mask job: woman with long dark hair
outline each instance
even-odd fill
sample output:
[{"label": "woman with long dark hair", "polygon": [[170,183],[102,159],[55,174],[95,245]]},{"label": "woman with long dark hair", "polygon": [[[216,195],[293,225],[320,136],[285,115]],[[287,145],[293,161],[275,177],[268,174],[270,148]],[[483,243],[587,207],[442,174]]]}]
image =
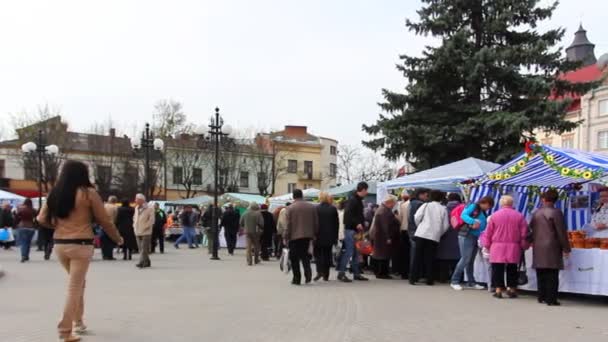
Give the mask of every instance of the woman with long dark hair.
[{"label": "woman with long dark hair", "polygon": [[81,333],[87,329],[83,321],[85,280],[91,258],[94,252],[92,222],[97,222],[116,244],[122,245],[123,241],[114,224],[109,218],[104,208],[103,202],[91,183],[87,166],[83,162],[73,161],[67,161],[63,166],[60,176],[48,197],[46,202],[38,216],[38,221],[41,225],[55,228],[54,239],[55,251],[61,264],[67,272],[69,277],[68,292],[62,318],[58,325],[60,340],[73,342],[81,339],[72,332]]},{"label": "woman with long dark hair", "polygon": [[133,220],[135,209],[130,205],[130,201],[127,199],[123,199],[121,202],[121,207],[119,207],[116,219],[116,225],[120,233],[124,240],[122,248],[123,252],[123,260],[132,260],[132,253],[137,249],[137,243],[134,231]]},{"label": "woman with long dark hair", "polygon": [[17,222],[18,234],[18,239],[20,244],[21,258],[21,263],[29,261],[31,243],[35,232],[35,226],[34,222],[35,212],[32,204],[32,200],[28,198],[19,206],[16,217]]}]

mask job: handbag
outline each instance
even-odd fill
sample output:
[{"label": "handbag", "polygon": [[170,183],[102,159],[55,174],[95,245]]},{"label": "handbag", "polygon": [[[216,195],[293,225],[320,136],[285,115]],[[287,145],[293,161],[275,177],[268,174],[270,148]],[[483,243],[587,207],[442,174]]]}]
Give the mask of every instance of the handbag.
[{"label": "handbag", "polygon": [[280,269],[280,270],[286,274],[288,274],[291,270],[291,263],[289,257],[289,249],[287,248],[283,248],[281,256],[279,261]]},{"label": "handbag", "polygon": [[15,240],[14,237],[13,233],[12,228],[1,228],[0,231],[0,241],[5,242],[12,242]]},{"label": "handbag", "polygon": [[527,268],[526,265],[525,254],[522,250],[522,253],[518,267],[518,285],[521,286],[528,284]]}]

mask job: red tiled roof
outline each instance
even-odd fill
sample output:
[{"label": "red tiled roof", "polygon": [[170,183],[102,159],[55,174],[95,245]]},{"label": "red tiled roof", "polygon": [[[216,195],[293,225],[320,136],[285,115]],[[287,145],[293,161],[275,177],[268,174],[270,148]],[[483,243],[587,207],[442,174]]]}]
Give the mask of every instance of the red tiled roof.
[{"label": "red tiled roof", "polygon": [[[595,64],[594,64],[560,75],[559,78],[563,80],[566,80],[572,83],[581,83],[586,82],[595,81],[601,78],[603,71]],[[566,111],[571,112],[576,111],[581,109],[581,95],[577,94],[569,94],[563,97],[572,98],[573,100],[569,107]],[[551,96],[552,99],[557,99],[557,97]]]}]

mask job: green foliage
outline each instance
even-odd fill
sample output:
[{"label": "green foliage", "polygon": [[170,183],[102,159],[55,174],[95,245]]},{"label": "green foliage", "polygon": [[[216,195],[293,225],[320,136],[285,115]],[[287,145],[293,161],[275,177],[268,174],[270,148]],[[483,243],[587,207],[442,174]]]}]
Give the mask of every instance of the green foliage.
[{"label": "green foliage", "polygon": [[576,69],[580,64],[565,61],[561,49],[556,47],[564,35],[564,29],[558,28],[543,33],[536,29],[538,23],[551,17],[557,3],[545,8],[538,6],[538,0],[422,0],[424,5],[418,12],[421,19],[417,22],[407,21],[406,26],[418,35],[431,35],[441,40],[437,47],[425,47],[422,57],[401,55],[402,64],[396,66],[408,81],[404,94],[383,90],[384,102],[379,104],[384,112],[374,125],[364,125],[363,130],[373,136],[363,144],[376,151],[382,150],[388,159],[406,158],[418,169],[433,167],[472,156],[498,162],[505,162],[521,151],[523,139],[533,136],[536,129],[561,133],[573,129],[580,123],[564,120],[570,101],[566,99],[556,101],[549,99],[573,93],[583,94],[598,84],[594,83],[573,84],[555,77],[564,72]]}]

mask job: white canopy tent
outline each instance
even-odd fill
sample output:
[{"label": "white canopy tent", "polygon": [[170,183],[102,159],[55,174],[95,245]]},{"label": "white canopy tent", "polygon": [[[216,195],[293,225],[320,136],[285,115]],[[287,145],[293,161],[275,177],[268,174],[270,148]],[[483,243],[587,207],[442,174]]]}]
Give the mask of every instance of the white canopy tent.
[{"label": "white canopy tent", "polygon": [[0,191],[0,204],[8,203],[13,207],[22,203],[22,202],[27,198],[7,191],[1,190]]},{"label": "white canopy tent", "polygon": [[[269,201],[271,208],[276,207],[284,206],[288,202],[293,201],[293,197],[291,193],[290,193],[270,198]],[[303,190],[304,200],[313,200],[319,196],[320,190],[312,188],[307,189]]]},{"label": "white canopy tent", "polygon": [[459,192],[458,183],[466,180],[475,178],[497,169],[501,165],[471,157],[466,159],[401,177],[385,182],[379,183],[377,187],[378,201],[381,201],[391,189],[423,187],[448,192]]}]

